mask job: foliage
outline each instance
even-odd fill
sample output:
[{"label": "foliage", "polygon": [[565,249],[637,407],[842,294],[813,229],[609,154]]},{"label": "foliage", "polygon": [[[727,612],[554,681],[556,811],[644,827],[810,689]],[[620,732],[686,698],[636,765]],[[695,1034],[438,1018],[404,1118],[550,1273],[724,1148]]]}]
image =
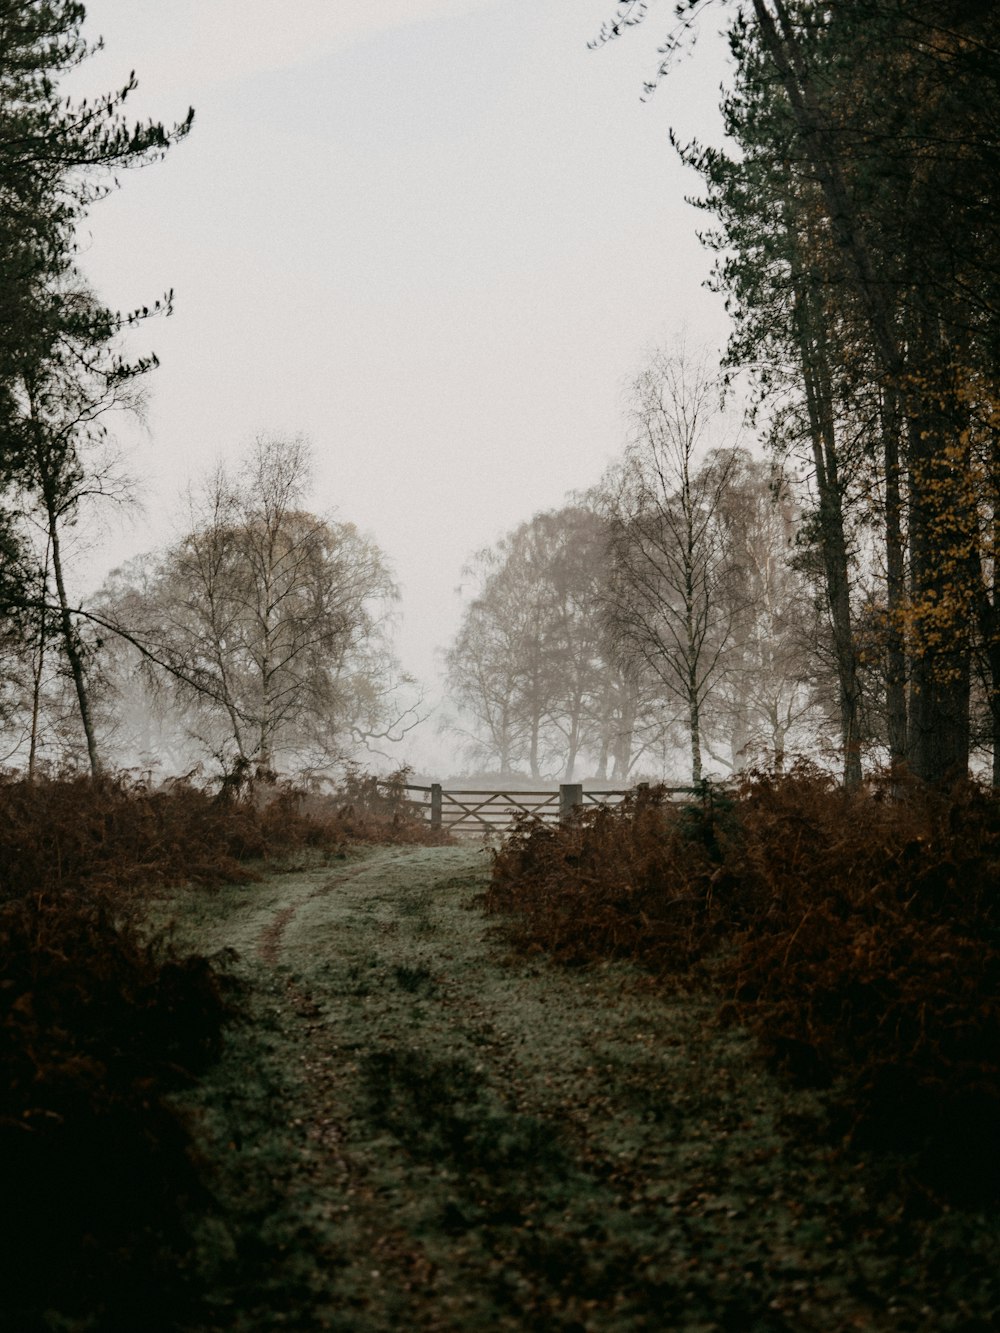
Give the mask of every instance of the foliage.
[{"label": "foliage", "polygon": [[11,777],[0,782],[0,899],[75,889],[113,894],[123,911],[134,894],[144,896],[156,888],[188,882],[207,885],[250,881],[258,871],[253,862],[284,857],[306,847],[332,852],[354,842],[430,841],[430,828],[420,824],[402,792],[403,773],[385,782],[354,771],[342,792],[324,796],[286,785],[236,782],[215,793],[188,780],[172,781],[157,789],[127,777],[48,779],[31,783]]},{"label": "foliage", "polygon": [[[27,6],[18,0],[1,0],[0,15],[4,39],[0,62],[0,194],[4,200],[0,228],[0,271],[3,275],[0,325],[0,475],[6,483],[22,463],[22,450],[32,443],[26,415],[25,387],[62,349],[102,347],[128,320],[74,293],[76,225],[92,203],[117,187],[115,173],[155,161],[189,132],[194,112],[171,128],[155,122],[128,123],[126,106],[137,85],[133,74],[114,92],[78,103],[61,95],[58,78],[84,61],[94,50],[82,35],[85,7],[74,0],[52,0]],[[120,374],[129,370],[119,361],[107,368]],[[148,306],[131,317],[133,321],[151,313]],[[131,370],[149,368],[149,360],[137,363]]]},{"label": "foliage", "polygon": [[[143,799],[106,786],[88,793],[85,782],[29,786],[5,781],[0,788],[3,836],[0,860],[0,1169],[4,1182],[0,1229],[5,1274],[2,1287],[5,1327],[27,1331],[46,1326],[45,1309],[86,1316],[88,1327],[117,1330],[168,1327],[183,1293],[188,1209],[204,1204],[205,1188],[188,1124],[170,1099],[219,1055],[222,1025],[231,1008],[216,968],[201,956],[182,957],[142,939],[103,888],[155,872],[155,848],[142,848],[155,823]],[[173,874],[180,873],[181,852],[173,849]],[[127,820],[125,805],[134,807],[137,819]]]},{"label": "foliage", "polygon": [[432,830],[421,809],[405,791],[410,772],[405,766],[382,778],[366,772],[356,765],[348,765],[338,790],[332,796],[308,799],[305,808],[313,818],[326,819],[345,840],[374,844],[390,843],[440,845],[451,841],[445,829]]},{"label": "foliage", "polygon": [[36,1308],[103,1309],[102,1327],[155,1327],[166,1311],[146,1316],[165,1284],[177,1289],[174,1270],[184,1249],[185,1210],[203,1195],[187,1125],[170,1106],[169,1094],[189,1083],[218,1053],[227,1005],[216,972],[204,958],[161,955],[112,918],[100,898],[74,890],[55,895],[40,892],[5,901],[0,908],[0,1163],[4,1183],[0,1227],[5,1273],[3,1299],[8,1327],[31,1329]]},{"label": "foliage", "polygon": [[755,775],[732,801],[707,792],[691,806],[672,806],[655,790],[556,830],[525,824],[496,855],[489,907],[510,914],[517,940],[575,962],[606,957],[635,957],[675,984],[709,980],[727,995],[726,1014],[749,1025],[770,1057],[796,1078],[827,1089],[836,1125],[859,1147],[894,1148],[916,1154],[925,1183],[958,1196],[1000,1191],[1000,1164],[993,1131],[1000,1108],[1000,902],[1000,801],[973,785],[943,796],[914,785],[894,800],[881,784],[857,793],[835,788],[828,777],[801,765],[789,776]]},{"label": "foliage", "polygon": [[[517,936],[526,944],[539,944],[564,962],[582,962],[598,957],[634,957],[655,965],[689,966],[699,949],[691,937],[691,921],[700,916],[701,900],[689,894],[691,883],[711,874],[712,866],[703,846],[685,836],[682,808],[673,806],[664,788],[633,788],[619,805],[590,808],[571,823],[556,827],[524,816],[494,856],[493,882],[487,900],[491,910],[517,914]],[[687,930],[677,929],[686,920]]]},{"label": "foliage", "polygon": [[96,893],[146,893],[155,887],[190,881],[208,884],[253,878],[247,861],[282,852],[320,835],[309,821],[298,816],[294,798],[284,795],[260,810],[252,802],[222,800],[188,782],[178,781],[156,791],[126,778],[93,780],[81,778],[28,781],[9,779],[0,783],[0,873],[4,897],[18,897],[34,892],[49,894],[77,888]]}]

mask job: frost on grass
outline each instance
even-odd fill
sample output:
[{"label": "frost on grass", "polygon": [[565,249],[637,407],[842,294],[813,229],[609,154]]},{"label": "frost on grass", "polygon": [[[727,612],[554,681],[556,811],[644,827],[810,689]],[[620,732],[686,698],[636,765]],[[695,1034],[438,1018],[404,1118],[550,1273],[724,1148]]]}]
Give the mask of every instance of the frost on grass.
[{"label": "frost on grass", "polygon": [[[239,947],[254,1020],[233,1030],[227,1057],[201,1088],[207,1147],[217,1164],[227,1240],[205,1272],[219,1327],[250,1333],[285,1308],[299,1329],[677,1329],[922,1328],[930,1305],[939,1329],[988,1318],[996,1292],[997,1235],[982,1217],[921,1214],[818,1143],[819,1099],[774,1081],[740,1028],[716,1026],[713,999],[666,994],[627,962],[558,969],[539,955],[513,957],[480,906],[490,863],[480,850],[456,848],[369,851],[331,867],[268,880],[253,918],[219,894],[214,922],[200,916],[197,930]],[[272,961],[262,958],[256,942],[280,919]],[[932,1253],[935,1264],[902,1258]]]}]

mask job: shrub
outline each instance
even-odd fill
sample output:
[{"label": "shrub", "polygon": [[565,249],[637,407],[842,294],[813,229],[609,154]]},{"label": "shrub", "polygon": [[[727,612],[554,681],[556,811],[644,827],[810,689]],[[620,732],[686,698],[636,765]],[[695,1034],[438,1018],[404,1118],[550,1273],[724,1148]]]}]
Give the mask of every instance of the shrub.
[{"label": "shrub", "polygon": [[806,771],[784,781],[758,777],[741,801],[739,850],[732,855],[733,874],[757,904],[755,913],[734,939],[735,948],[719,972],[733,999],[731,1012],[757,1032],[766,1053],[796,1078],[833,1089],[837,1123],[860,1147],[899,1149],[916,1156],[926,1181],[945,1193],[972,1198],[995,1195],[1000,1188],[1000,930],[1000,800],[971,783],[946,794],[910,787],[891,795],[887,783],[863,793],[845,793]]},{"label": "shrub", "polygon": [[0,904],[0,1120],[0,1243],[4,1257],[3,1309],[10,1328],[42,1328],[44,1309],[87,1315],[90,1327],[113,1329],[166,1327],[171,1303],[180,1295],[175,1270],[183,1259],[186,1210],[203,1194],[188,1128],[170,1104],[169,1093],[191,1081],[218,1052],[226,1006],[217,974],[205,959],[159,957],[128,928],[114,923],[100,899],[74,889],[54,895],[38,892]]},{"label": "shrub", "polygon": [[983,1197],[1000,1191],[1000,1155],[995,1128],[1000,1121],[1000,800],[992,792],[968,783],[947,794],[880,781],[862,791],[848,792],[814,769],[802,765],[786,776],[754,774],[731,802],[711,795],[688,807],[673,806],[656,790],[558,829],[522,825],[495,857],[488,907],[509,914],[516,939],[568,961],[631,956],[673,983],[711,978],[727,998],[723,1013],[750,1026],[767,1055],[796,1079],[829,1089],[835,1126],[858,1146],[903,1151],[919,1164],[925,1183],[957,1197]]},{"label": "shrub", "polygon": [[523,818],[494,856],[492,880],[486,898],[488,910],[510,913],[512,930],[522,944],[540,946],[565,962],[582,962],[604,957],[632,957],[676,980],[715,945],[717,911],[709,911],[715,895],[724,891],[725,870],[717,847],[721,828],[730,818],[731,802],[708,789],[698,805],[675,805],[664,788],[652,787],[633,790],[618,806],[592,807],[568,824],[554,826]]},{"label": "shrub", "polygon": [[[411,805],[374,779],[358,778],[343,793],[319,797],[287,785],[274,784],[236,791],[227,785],[217,794],[180,779],[156,788],[122,777],[93,780],[84,777],[30,782],[17,778],[0,779],[0,896],[14,898],[33,891],[75,886],[108,893],[189,882],[208,884],[248,881],[255,875],[246,863],[285,855],[307,846],[332,851],[356,842],[418,842],[443,840],[414,817]],[[363,799],[370,788],[380,793],[378,803]]]}]

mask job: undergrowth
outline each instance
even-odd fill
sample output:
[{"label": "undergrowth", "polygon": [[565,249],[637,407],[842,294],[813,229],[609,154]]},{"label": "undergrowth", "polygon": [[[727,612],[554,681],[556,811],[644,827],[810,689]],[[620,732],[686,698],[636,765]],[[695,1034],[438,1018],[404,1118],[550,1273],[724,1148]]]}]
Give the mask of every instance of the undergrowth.
[{"label": "undergrowth", "polygon": [[354,841],[429,841],[403,800],[402,781],[380,787],[356,775],[353,787],[338,795],[318,797],[275,785],[214,793],[180,780],[157,789],[125,779],[0,780],[0,1245],[0,1329],[26,1333],[48,1329],[129,1332],[177,1327],[195,1293],[186,1278],[197,1267],[190,1236],[191,1218],[211,1208],[211,1184],[193,1146],[191,1127],[174,1109],[173,1093],[192,1084],[220,1052],[224,1022],[232,1013],[233,987],[214,961],[178,956],[161,941],[149,941],[141,924],[150,895],[170,885],[245,882],[259,876],[259,862],[310,847],[329,854]]},{"label": "undergrowth", "polygon": [[[58,1327],[110,1330],[167,1327],[184,1293],[176,1274],[185,1264],[187,1211],[203,1202],[204,1192],[187,1125],[171,1107],[171,1093],[191,1083],[218,1053],[227,1004],[219,978],[206,959],[162,956],[111,916],[99,897],[68,889],[57,895],[40,892],[6,900],[0,907],[0,1240],[4,1258],[0,1326],[21,1332]],[[70,1322],[50,1323],[54,1311]]]},{"label": "undergrowth", "polygon": [[670,984],[710,984],[723,992],[722,1018],[749,1026],[768,1058],[801,1083],[823,1089],[829,1111],[828,1133],[874,1159],[889,1153],[923,1198],[973,1204],[1000,1198],[1000,853],[1000,799],[972,783],[945,794],[882,782],[848,793],[818,771],[802,765],[787,776],[754,774],[735,795],[705,791],[702,801],[678,807],[656,788],[632,795],[619,807],[596,810],[559,829],[525,821],[495,856],[487,907],[505,914],[519,943],[576,963],[608,957],[636,958]]},{"label": "undergrowth", "polygon": [[246,882],[256,876],[252,863],[308,847],[331,851],[352,843],[420,843],[443,840],[440,834],[417,820],[399,780],[382,781],[353,774],[340,793],[314,795],[287,784],[271,784],[235,791],[229,786],[217,793],[180,779],[156,788],[124,777],[52,779],[30,782],[15,777],[0,781],[0,896],[14,898],[33,891],[77,887],[108,892],[190,882],[208,884]]},{"label": "undergrowth", "polygon": [[342,840],[378,844],[443,845],[453,841],[445,830],[435,829],[422,819],[421,808],[407,795],[406,784],[411,771],[404,766],[383,779],[349,764],[338,789],[333,795],[318,797],[298,797],[302,813],[329,826]]}]

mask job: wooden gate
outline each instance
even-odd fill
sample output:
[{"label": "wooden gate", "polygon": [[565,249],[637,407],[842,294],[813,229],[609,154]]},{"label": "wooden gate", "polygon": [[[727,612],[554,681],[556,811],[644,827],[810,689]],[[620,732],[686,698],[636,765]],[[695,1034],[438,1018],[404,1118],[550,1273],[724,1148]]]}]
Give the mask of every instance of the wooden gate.
[{"label": "wooden gate", "polygon": [[524,815],[551,824],[566,821],[576,808],[592,804],[615,804],[626,794],[623,790],[584,792],[582,784],[563,784],[557,789],[542,790],[446,789],[440,784],[425,786],[407,784],[405,790],[415,794],[414,806],[419,814],[434,828],[442,828],[451,833],[481,835],[508,831],[518,816]]}]

